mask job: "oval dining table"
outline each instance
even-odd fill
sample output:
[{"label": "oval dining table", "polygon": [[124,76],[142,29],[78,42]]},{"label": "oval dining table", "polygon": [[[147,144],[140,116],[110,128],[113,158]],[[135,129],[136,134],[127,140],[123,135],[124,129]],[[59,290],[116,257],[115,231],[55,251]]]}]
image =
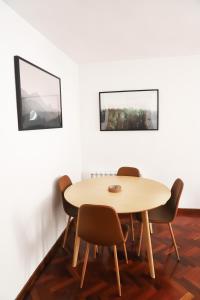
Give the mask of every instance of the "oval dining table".
[{"label": "oval dining table", "polygon": [[[106,205],[113,207],[118,214],[141,212],[144,229],[144,238],[147,252],[150,276],[155,279],[155,274],[152,249],[148,215],[148,210],[155,208],[166,203],[170,197],[171,194],[170,189],[163,184],[157,181],[140,177],[124,176],[103,176],[100,177],[83,180],[74,184],[65,190],[64,195],[65,199],[74,206],[79,207],[83,204]],[[73,260],[73,267],[76,267],[77,263],[80,241],[76,231]],[[121,190],[115,193],[108,191],[110,185],[121,185]]]}]

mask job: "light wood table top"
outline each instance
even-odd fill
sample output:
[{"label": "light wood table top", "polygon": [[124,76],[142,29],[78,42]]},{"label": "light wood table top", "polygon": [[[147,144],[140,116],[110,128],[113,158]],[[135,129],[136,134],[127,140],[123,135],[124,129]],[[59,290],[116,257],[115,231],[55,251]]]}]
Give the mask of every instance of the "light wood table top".
[{"label": "light wood table top", "polygon": [[[152,180],[140,177],[124,176],[103,176],[101,177],[93,178],[81,181],[74,184],[67,189],[64,194],[65,198],[69,202],[75,206],[79,207],[83,204],[94,204],[107,205],[111,206],[115,209],[117,213],[122,213],[139,212],[157,207],[166,203],[169,198],[171,194],[170,190],[166,186],[159,182]],[[113,193],[108,191],[108,185],[121,185],[121,191],[117,193]]]}]

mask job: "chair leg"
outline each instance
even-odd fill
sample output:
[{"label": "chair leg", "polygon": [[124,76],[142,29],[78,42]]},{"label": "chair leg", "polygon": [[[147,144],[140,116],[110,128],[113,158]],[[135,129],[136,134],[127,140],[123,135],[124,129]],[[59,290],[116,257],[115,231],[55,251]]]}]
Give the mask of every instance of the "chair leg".
[{"label": "chair leg", "polygon": [[84,256],[84,260],[82,272],[81,279],[80,288],[84,287],[83,286],[84,279],[87,265],[89,253],[90,244],[88,242],[86,245],[85,255]]},{"label": "chair leg", "polygon": [[150,231],[151,234],[153,234],[153,224],[151,223],[149,223]]},{"label": "chair leg", "polygon": [[94,245],[94,257],[96,260],[96,255],[98,252],[98,246],[96,245]]},{"label": "chair leg", "polygon": [[80,242],[80,238],[77,234],[77,223],[76,225],[76,231],[74,243],[73,257],[72,262],[72,266],[75,267],[77,266],[78,254],[79,254]]},{"label": "chair leg", "polygon": [[117,249],[116,245],[113,246],[114,252],[115,268],[117,280],[119,295],[120,297],[121,295],[121,291],[120,276],[119,271],[118,260],[117,253]]},{"label": "chair leg", "polygon": [[126,244],[127,243],[123,242],[123,245],[125,257],[126,262],[128,265],[128,258],[127,253]]},{"label": "chair leg", "polygon": [[131,213],[130,216],[131,228],[132,238],[133,242],[134,240],[134,229],[133,220],[133,216]]},{"label": "chair leg", "polygon": [[173,242],[174,247],[176,252],[178,262],[179,260],[180,262],[180,258],[177,245],[175,240],[174,233],[173,232],[171,223],[168,223],[171,235]]},{"label": "chair leg", "polygon": [[63,243],[63,248],[65,248],[67,239],[67,235],[68,235],[69,228],[71,221],[72,217],[70,216],[69,216],[67,221],[67,225],[65,231]]},{"label": "chair leg", "polygon": [[140,232],[139,244],[138,249],[138,256],[140,256],[141,251],[141,247],[143,235],[143,223],[141,223]]}]

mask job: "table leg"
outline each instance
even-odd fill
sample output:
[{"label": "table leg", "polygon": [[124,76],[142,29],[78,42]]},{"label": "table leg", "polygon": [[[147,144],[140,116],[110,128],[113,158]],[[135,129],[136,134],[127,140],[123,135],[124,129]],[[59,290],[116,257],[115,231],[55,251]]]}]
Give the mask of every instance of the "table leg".
[{"label": "table leg", "polygon": [[76,231],[74,245],[73,259],[72,266],[75,267],[77,266],[78,255],[79,251],[80,243],[80,238],[77,234],[77,227],[78,227],[76,223]]},{"label": "table leg", "polygon": [[151,277],[154,278],[155,278],[155,274],[154,265],[152,249],[150,233],[149,224],[148,213],[147,211],[143,211],[142,214],[142,218],[144,229],[144,234],[145,242],[148,258],[149,268]]}]

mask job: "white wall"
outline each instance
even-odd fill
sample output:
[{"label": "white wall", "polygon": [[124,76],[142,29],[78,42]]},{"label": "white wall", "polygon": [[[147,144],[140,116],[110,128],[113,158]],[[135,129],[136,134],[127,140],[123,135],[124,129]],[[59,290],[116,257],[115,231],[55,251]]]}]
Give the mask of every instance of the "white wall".
[{"label": "white wall", "polygon": [[[83,177],[92,171],[109,171],[116,170],[121,166],[125,165],[138,167],[141,171],[143,176],[151,179],[159,180],[170,187],[175,178],[179,177],[183,179],[185,183],[184,193],[181,199],[180,206],[184,208],[200,208],[200,187],[199,183],[200,173],[200,123],[199,119],[200,109],[200,56],[193,56],[189,57],[127,61],[98,64],[88,64],[80,66],[80,81],[82,145],[83,145]],[[99,106],[98,92],[101,91],[145,89],[153,89],[159,89],[160,93],[159,108],[159,131],[142,131],[100,132],[99,127]]]},{"label": "white wall", "polygon": [[[1,209],[0,244],[0,300],[14,299],[30,276],[54,243],[65,227],[65,217],[55,189],[55,180],[61,175],[67,173],[75,180],[80,179],[81,171],[80,136],[78,89],[78,66],[54,46],[44,37],[13,12],[7,5],[0,1],[0,120],[0,205]],[[62,90],[63,120],[63,129],[56,129],[28,131],[18,131],[16,103],[13,55],[19,55],[45,69],[61,78]]]}]

